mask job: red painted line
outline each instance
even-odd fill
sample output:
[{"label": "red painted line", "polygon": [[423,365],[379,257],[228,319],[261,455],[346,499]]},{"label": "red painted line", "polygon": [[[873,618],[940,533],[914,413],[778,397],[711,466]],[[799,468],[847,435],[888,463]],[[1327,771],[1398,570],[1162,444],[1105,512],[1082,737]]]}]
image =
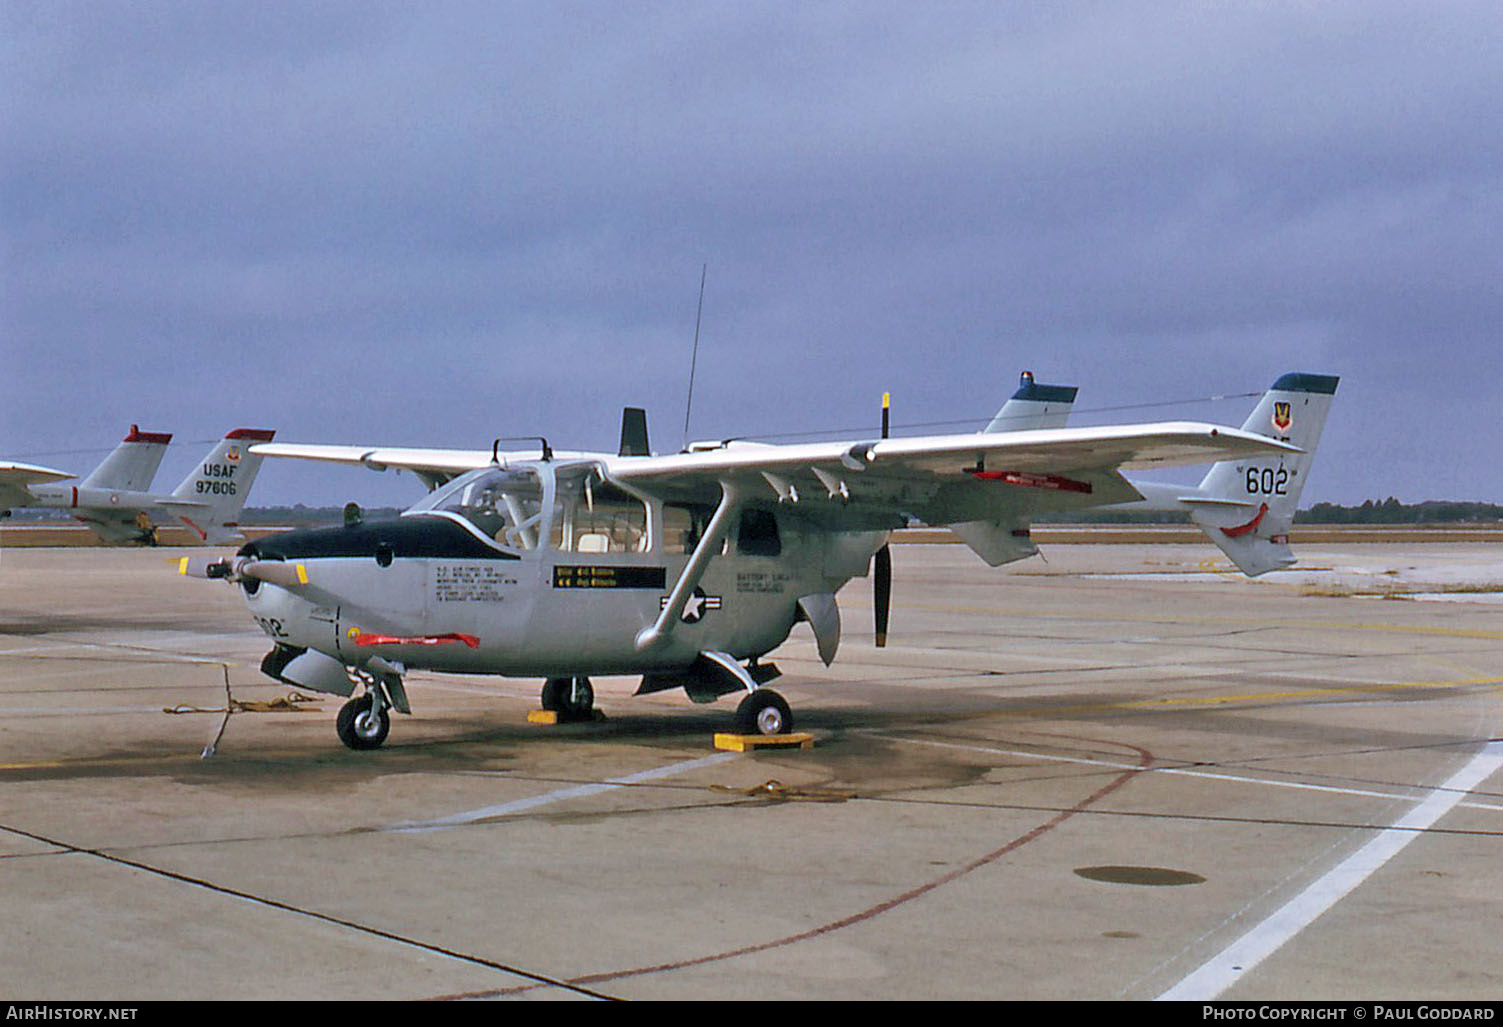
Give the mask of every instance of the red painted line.
[{"label": "red painted line", "polygon": [[[568,979],[566,985],[592,985],[632,977],[665,972],[713,963],[783,947],[809,940],[864,922],[921,897],[943,886],[986,866],[1036,840],[1119,789],[1152,765],[1154,758],[1148,751],[1136,746],[1126,745],[1139,755],[1139,767],[1122,772],[1092,794],[1003,846],[933,880],[860,912],[797,934],[705,956],[625,970],[596,973]],[[538,985],[532,984],[491,991],[442,996],[441,999],[474,999],[518,994],[537,989]],[[1097,743],[1120,746],[1124,743]]]},{"label": "red painted line", "polygon": [[481,641],[475,636],[459,633],[449,633],[440,635],[405,637],[368,634],[359,634],[355,639],[356,646],[409,645],[435,645],[449,643],[461,643],[471,649],[478,649]]},{"label": "red painted line", "polygon": [[1235,538],[1244,536],[1254,532],[1269,509],[1268,504],[1263,502],[1255,518],[1245,524],[1229,528],[1219,529],[1228,537]]},{"label": "red painted line", "polygon": [[165,445],[171,443],[172,433],[142,432],[137,425],[132,424],[130,431],[122,441],[127,442],[136,442]]}]

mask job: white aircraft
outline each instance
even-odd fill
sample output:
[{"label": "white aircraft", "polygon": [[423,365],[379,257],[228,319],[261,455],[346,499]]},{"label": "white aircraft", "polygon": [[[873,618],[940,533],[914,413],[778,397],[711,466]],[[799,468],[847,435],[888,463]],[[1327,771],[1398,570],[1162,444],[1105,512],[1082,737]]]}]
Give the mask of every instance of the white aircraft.
[{"label": "white aircraft", "polygon": [[61,485],[72,474],[34,465],[0,461],[0,510],[27,507],[65,509],[102,539],[111,543],[156,544],[156,526],[151,513],[161,511],[187,527],[201,543],[224,544],[242,539],[237,520],[263,458],[249,448],[255,443],[270,443],[275,432],[259,429],[237,429],[225,435],[169,495],[148,492],[172,435],[141,431],[134,424],[126,437],[104,461],[76,485]]},{"label": "white aircraft", "polygon": [[[640,694],[681,687],[697,703],[743,691],[735,722],[746,733],[781,734],[792,725],[788,703],[765,686],[779,671],[763,660],[801,620],[810,624],[820,658],[832,662],[842,635],[836,593],[853,577],[866,575],[894,529],[914,519],[948,527],[988,564],[997,565],[1037,553],[1028,528],[1035,514],[1144,500],[1122,470],[1218,462],[1201,489],[1178,489],[1166,501],[1189,505],[1219,545],[1278,547],[1281,520],[1265,490],[1302,483],[1307,451],[1271,435],[1295,408],[1325,414],[1336,379],[1298,375],[1281,377],[1272,394],[1272,420],[1242,429],[1190,422],[1062,428],[1074,389],[1025,383],[984,432],[913,438],[868,437],[841,442],[783,445],[725,442],[664,456],[650,455],[642,411],[627,410],[619,453],[556,453],[543,439],[537,452],[465,451],[284,444],[256,445],[255,454],[414,470],[437,488],[396,520],[292,532],[247,543],[234,558],[181,561],[182,573],[239,582],[253,617],[273,642],[261,670],[278,681],[351,698],[337,717],[338,735],[351,748],[375,748],[389,731],[389,709],[411,712],[402,676],[412,669],[543,677],[542,706],[567,717],[588,715],[594,703],[589,674],[641,674]],[[875,593],[880,633],[890,593],[879,558]],[[1271,510],[1246,518],[1250,505],[1265,502]]]}]

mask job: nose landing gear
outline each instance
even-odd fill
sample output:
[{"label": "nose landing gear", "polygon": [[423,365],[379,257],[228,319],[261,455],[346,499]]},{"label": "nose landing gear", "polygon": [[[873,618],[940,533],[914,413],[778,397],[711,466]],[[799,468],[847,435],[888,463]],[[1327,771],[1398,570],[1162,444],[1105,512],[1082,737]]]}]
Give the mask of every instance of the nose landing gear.
[{"label": "nose landing gear", "polygon": [[348,702],[339,710],[336,722],[336,730],[340,739],[347,747],[357,750],[368,750],[380,747],[386,739],[390,726],[390,719],[386,703],[379,690],[373,690]]},{"label": "nose landing gear", "polygon": [[351,749],[366,750],[378,748],[385,742],[390,726],[390,710],[394,708],[403,713],[411,712],[400,674],[396,668],[389,665],[383,669],[370,667],[354,670],[352,674],[354,680],[365,685],[364,693],[348,702],[341,708],[336,721],[336,731],[342,742]]}]

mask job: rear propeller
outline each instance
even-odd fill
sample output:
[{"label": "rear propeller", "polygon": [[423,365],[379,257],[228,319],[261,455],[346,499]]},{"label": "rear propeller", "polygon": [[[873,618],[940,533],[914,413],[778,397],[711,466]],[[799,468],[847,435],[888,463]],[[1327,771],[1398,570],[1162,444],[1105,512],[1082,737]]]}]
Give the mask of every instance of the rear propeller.
[{"label": "rear propeller", "polygon": [[[892,568],[890,544],[885,543],[875,554],[873,587],[875,642],[876,647],[885,647],[887,639],[891,598]],[[890,393],[884,393],[882,402],[881,439],[888,439],[889,433]]]}]

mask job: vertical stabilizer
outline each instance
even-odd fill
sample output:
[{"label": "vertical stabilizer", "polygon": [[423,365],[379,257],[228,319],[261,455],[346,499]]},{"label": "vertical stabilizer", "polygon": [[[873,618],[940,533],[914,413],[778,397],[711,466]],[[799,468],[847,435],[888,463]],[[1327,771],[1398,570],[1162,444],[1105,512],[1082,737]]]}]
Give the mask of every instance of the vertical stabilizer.
[{"label": "vertical stabilizer", "polygon": [[130,431],[111,453],[79,483],[80,488],[95,488],[112,490],[142,492],[148,492],[172,437],[171,433],[141,432],[137,425],[132,425]]},{"label": "vertical stabilizer", "polygon": [[1294,373],[1282,375],[1262,398],[1242,428],[1300,446],[1302,453],[1257,459],[1226,461],[1214,465],[1197,488],[1181,496],[1180,503],[1212,541],[1245,573],[1255,576],[1296,562],[1288,544],[1288,535],[1339,380],[1336,376]]},{"label": "vertical stabilizer", "polygon": [[1078,387],[1036,384],[1032,372],[1024,371],[1021,375],[1019,388],[1007,401],[984,430],[988,433],[1065,427]]},{"label": "vertical stabilizer", "polygon": [[[228,433],[184,480],[173,493],[173,498],[181,502],[172,509],[178,519],[203,541],[213,544],[227,543],[242,538],[238,529],[238,519],[263,458],[250,450],[255,443],[272,441],[275,431],[259,429],[237,429]],[[191,504],[193,509],[185,509],[183,504]]]},{"label": "vertical stabilizer", "polygon": [[[1036,383],[1031,372],[1022,371],[1018,389],[1004,404],[984,430],[988,433],[1064,428],[1078,390],[1075,386],[1044,385]],[[946,526],[991,567],[1037,555],[1037,547],[1031,538],[1029,517],[1024,513],[1002,519],[953,523]]]}]

